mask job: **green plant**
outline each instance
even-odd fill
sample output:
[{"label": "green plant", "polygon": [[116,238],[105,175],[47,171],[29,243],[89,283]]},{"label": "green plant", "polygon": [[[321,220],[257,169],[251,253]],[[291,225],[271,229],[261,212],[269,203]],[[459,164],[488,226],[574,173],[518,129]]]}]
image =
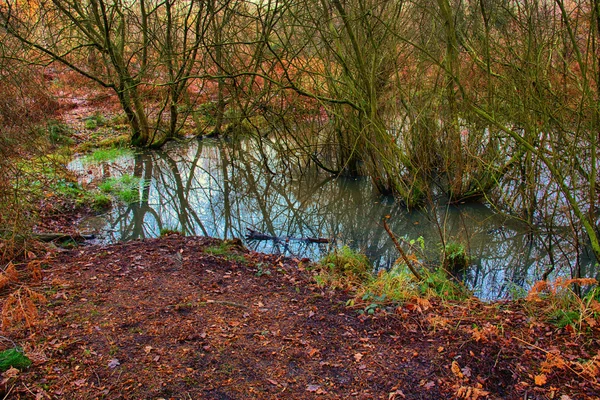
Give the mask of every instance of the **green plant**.
[{"label": "green plant", "polygon": [[359,314],[364,314],[371,315],[375,314],[376,310],[382,308],[383,304],[386,299],[386,293],[379,296],[375,295],[371,293],[367,293],[362,296],[361,300],[364,302],[369,302],[363,309],[359,310]]},{"label": "green plant", "polygon": [[31,365],[31,361],[24,354],[22,348],[18,347],[14,347],[0,352],[0,371],[5,371],[12,367],[18,369],[22,370],[27,368]]},{"label": "green plant", "polygon": [[397,264],[389,270],[382,270],[372,279],[358,289],[356,294],[357,298],[365,298],[366,295],[368,299],[375,298],[383,298],[393,302],[401,302],[421,295],[420,286],[416,283],[410,270],[403,264]]},{"label": "green plant", "polygon": [[86,129],[94,130],[95,129],[100,126],[102,126],[106,125],[107,121],[105,117],[100,113],[96,112],[94,115],[84,118],[84,124]]},{"label": "green plant", "polygon": [[424,280],[420,285],[421,293],[428,296],[451,300],[464,300],[472,296],[471,292],[467,290],[462,283],[456,280],[443,268],[438,268],[432,271],[426,271],[425,274]]},{"label": "green plant", "polygon": [[[548,321],[560,328],[564,328],[569,326],[576,330],[580,331],[587,327],[593,327],[599,325],[600,313],[600,289],[596,280],[592,278],[584,278],[570,279],[558,278],[555,282],[540,281],[535,284],[530,291],[527,297],[529,304],[541,305],[542,310],[547,317]],[[586,293],[580,297],[573,288],[577,287]]]},{"label": "green plant", "polygon": [[95,118],[91,117],[84,119],[84,125],[86,129],[88,129],[92,130],[97,128],[98,126],[98,124]]},{"label": "green plant", "polygon": [[271,275],[271,271],[267,268],[264,267],[266,266],[262,263],[258,263],[260,264],[257,264],[257,272],[254,274],[258,277],[260,277],[264,275]]},{"label": "green plant", "polygon": [[119,177],[112,177],[107,179],[99,185],[99,189],[106,193],[112,194],[122,201],[129,204],[139,200],[140,193],[140,188],[146,184],[141,178],[130,175],[123,175]]},{"label": "green plant", "polygon": [[319,262],[320,269],[317,280],[324,284],[332,284],[332,286],[347,287],[363,283],[369,281],[372,277],[372,272],[373,268],[367,257],[362,253],[352,250],[348,246],[344,246],[338,249],[322,258]]},{"label": "green plant", "polygon": [[240,249],[239,244],[236,240],[232,241],[224,240],[219,245],[207,247],[204,251],[209,254],[216,256],[222,257],[229,261],[245,264],[247,262],[246,258],[242,255],[237,253]]},{"label": "green plant", "polygon": [[104,148],[95,150],[93,153],[83,158],[84,163],[98,163],[116,160],[121,157],[125,157],[132,156],[133,152],[129,148],[117,147],[111,148]]},{"label": "green plant", "polygon": [[206,124],[211,125],[216,125],[216,120],[215,115],[217,108],[217,103],[209,101],[198,106],[197,111],[202,117]]},{"label": "green plant", "polygon": [[110,197],[102,193],[94,193],[90,195],[91,199],[91,205],[92,209],[98,212],[106,210],[110,208],[112,204]]},{"label": "green plant", "polygon": [[464,245],[460,243],[456,242],[448,242],[443,248],[442,260],[442,264],[443,268],[453,274],[457,274],[466,270],[470,264],[470,258],[467,253]]},{"label": "green plant", "polygon": [[129,136],[127,134],[123,134],[115,137],[111,137],[100,140],[97,144],[97,147],[108,148],[114,147],[119,148],[125,148],[128,144],[129,140]]},{"label": "green plant", "polygon": [[46,131],[49,139],[51,143],[56,144],[72,145],[74,141],[71,137],[72,133],[72,129],[68,125],[52,120],[46,124]]}]

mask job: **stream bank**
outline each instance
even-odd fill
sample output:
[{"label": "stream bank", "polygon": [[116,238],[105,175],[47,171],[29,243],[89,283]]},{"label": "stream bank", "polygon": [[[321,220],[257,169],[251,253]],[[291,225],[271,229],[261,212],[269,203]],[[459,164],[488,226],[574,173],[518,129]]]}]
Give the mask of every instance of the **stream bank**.
[{"label": "stream bank", "polygon": [[43,282],[32,288],[47,298],[33,329],[4,329],[4,335],[23,346],[35,365],[2,384],[10,398],[145,398],[262,399],[351,398],[364,399],[481,398],[498,399],[599,398],[598,326],[588,326],[580,332],[547,324],[539,313],[545,304],[533,301],[484,303],[474,299],[460,303],[421,298],[392,307],[377,309],[373,315],[358,314],[358,308],[345,306],[352,293],[331,290],[315,285],[310,265],[293,258],[250,251],[234,241],[172,235],[160,238],[75,248],[44,260]]}]

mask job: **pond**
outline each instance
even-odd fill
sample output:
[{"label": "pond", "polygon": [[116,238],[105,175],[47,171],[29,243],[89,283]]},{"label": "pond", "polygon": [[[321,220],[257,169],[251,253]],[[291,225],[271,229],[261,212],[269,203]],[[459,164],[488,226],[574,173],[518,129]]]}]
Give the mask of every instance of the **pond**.
[{"label": "pond", "polygon": [[250,249],[301,258],[306,257],[317,260],[337,246],[346,245],[365,253],[377,268],[389,268],[399,256],[381,222],[384,217],[389,216],[388,223],[397,236],[410,240],[422,237],[425,247],[423,258],[433,263],[440,260],[442,237],[448,242],[459,242],[465,244],[473,265],[464,273],[463,280],[481,299],[497,299],[520,293],[542,276],[552,262],[563,267],[553,272],[568,275],[577,262],[588,273],[593,264],[589,258],[578,257],[567,250],[569,246],[549,246],[545,234],[533,234],[525,225],[510,219],[484,204],[463,204],[455,206],[431,206],[423,210],[408,211],[392,198],[378,195],[368,179],[337,178],[314,171],[302,174],[277,173],[280,161],[274,152],[259,151],[256,143],[249,139],[239,142],[196,140],[167,146],[164,150],[127,155],[110,162],[91,164],[80,158],[72,162],[69,167],[78,173],[83,183],[127,175],[138,176],[135,200],[127,204],[117,204],[106,214],[83,221],[81,229],[101,234],[101,241],[107,243],[160,236],[162,229],[178,230],[188,235],[203,235],[221,238],[244,238],[250,229],[269,235],[284,238],[332,238],[334,243],[328,244],[294,241],[244,241]]}]

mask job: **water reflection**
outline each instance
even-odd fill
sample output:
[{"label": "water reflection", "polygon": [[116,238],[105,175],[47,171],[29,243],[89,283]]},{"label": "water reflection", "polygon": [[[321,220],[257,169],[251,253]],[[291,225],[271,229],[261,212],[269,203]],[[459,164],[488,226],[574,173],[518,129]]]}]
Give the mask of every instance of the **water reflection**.
[{"label": "water reflection", "polygon": [[[578,257],[567,251],[548,253],[548,238],[543,235],[533,236],[517,223],[507,220],[484,205],[472,204],[455,207],[437,207],[424,211],[407,211],[392,200],[378,195],[367,180],[335,178],[315,172],[298,177],[272,172],[281,170],[277,156],[258,151],[253,140],[231,143],[205,140],[170,146],[163,151],[149,152],[97,166],[86,166],[74,161],[71,167],[84,173],[84,180],[103,179],[128,173],[141,178],[145,184],[140,186],[139,201],[128,205],[116,205],[105,217],[104,239],[109,242],[159,236],[161,229],[175,229],[190,235],[204,235],[222,238],[244,237],[248,228],[278,237],[327,237],[365,252],[379,269],[392,266],[398,255],[381,224],[382,217],[390,215],[389,224],[397,235],[411,238],[424,237],[427,249],[427,258],[435,262],[439,258],[441,237],[466,243],[474,265],[464,273],[464,280],[483,298],[501,298],[514,288],[528,285],[543,275],[552,259],[558,264],[573,267],[569,261]],[[262,241],[247,244],[255,250],[318,259],[330,250],[330,245],[299,242],[282,242]]]}]

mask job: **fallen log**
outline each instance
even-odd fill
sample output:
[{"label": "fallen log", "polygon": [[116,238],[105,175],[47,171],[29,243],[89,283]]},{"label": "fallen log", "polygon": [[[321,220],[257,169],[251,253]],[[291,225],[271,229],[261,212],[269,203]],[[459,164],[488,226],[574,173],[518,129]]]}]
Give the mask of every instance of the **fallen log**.
[{"label": "fallen log", "polygon": [[304,238],[284,237],[280,237],[268,235],[249,228],[245,228],[249,231],[245,236],[246,240],[250,241],[255,240],[261,241],[262,240],[271,240],[279,242],[283,242],[298,241],[308,243],[330,243],[331,240],[327,238],[318,238],[308,237]]}]

